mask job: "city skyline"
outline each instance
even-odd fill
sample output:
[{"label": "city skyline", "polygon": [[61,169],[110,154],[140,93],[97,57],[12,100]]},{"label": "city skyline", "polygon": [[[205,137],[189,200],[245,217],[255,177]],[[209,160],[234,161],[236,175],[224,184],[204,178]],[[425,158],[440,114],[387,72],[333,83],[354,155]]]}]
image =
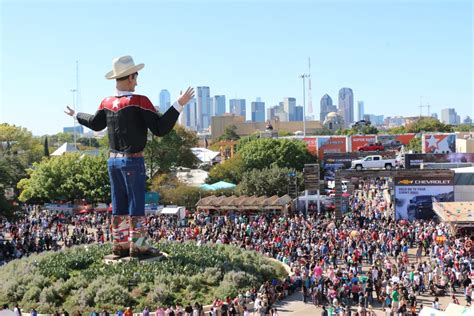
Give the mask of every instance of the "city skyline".
[{"label": "city skyline", "polygon": [[[146,95],[157,105],[160,90],[166,87],[173,103],[180,92],[190,86],[211,86],[212,95],[224,95],[229,99],[263,100],[268,108],[279,103],[285,95],[295,97],[298,105],[302,105],[301,73],[306,73],[310,56],[313,97],[313,116],[319,118],[317,100],[326,93],[336,101],[340,87],[350,87],[354,92],[354,100],[364,100],[364,112],[394,116],[419,116],[420,96],[424,105],[431,104],[431,112],[439,113],[442,108],[455,108],[462,120],[468,115],[474,117],[472,78],[472,41],[465,39],[472,39],[472,1],[440,2],[389,2],[377,3],[358,1],[330,3],[321,1],[257,2],[226,3],[210,2],[196,24],[196,11],[202,9],[202,2],[116,4],[118,9],[128,12],[132,23],[119,37],[133,41],[136,45],[118,45],[116,27],[106,18],[110,13],[110,4],[78,2],[63,4],[55,2],[2,2],[2,54],[0,121],[25,127],[37,135],[56,133],[63,126],[72,126],[72,120],[63,113],[66,106],[72,104],[72,89],[76,89],[76,60],[79,64],[77,110],[94,114],[102,99],[114,93],[114,82],[105,80],[104,75],[111,67],[112,58],[127,54],[132,55],[136,63],[145,63],[145,68],[140,72],[136,93]],[[223,48],[216,55],[215,44]],[[249,108],[245,119],[251,119]],[[160,19],[156,19],[156,12],[160,12]]]}]

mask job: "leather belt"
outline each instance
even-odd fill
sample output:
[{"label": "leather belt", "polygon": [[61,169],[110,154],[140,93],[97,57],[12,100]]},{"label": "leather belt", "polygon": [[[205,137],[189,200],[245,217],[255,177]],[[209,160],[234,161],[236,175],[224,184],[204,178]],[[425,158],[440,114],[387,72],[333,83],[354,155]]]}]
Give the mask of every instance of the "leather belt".
[{"label": "leather belt", "polygon": [[110,158],[130,158],[143,157],[143,152],[131,153],[122,153],[116,152],[118,153],[110,152]]}]

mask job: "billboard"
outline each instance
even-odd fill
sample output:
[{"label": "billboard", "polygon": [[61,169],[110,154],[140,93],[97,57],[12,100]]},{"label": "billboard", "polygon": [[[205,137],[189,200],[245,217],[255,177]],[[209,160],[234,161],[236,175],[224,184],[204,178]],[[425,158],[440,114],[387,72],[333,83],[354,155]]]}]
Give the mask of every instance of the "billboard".
[{"label": "billboard", "polygon": [[411,140],[415,137],[415,134],[411,133],[409,134],[405,134],[381,135],[377,135],[377,142],[383,143],[382,144],[387,149],[397,149],[402,145],[408,145]]},{"label": "billboard", "polygon": [[376,141],[376,135],[353,135],[351,136],[350,137],[350,142],[351,148],[350,146],[350,151],[357,151],[359,147],[368,145],[370,143],[375,143]]},{"label": "billboard", "polygon": [[448,134],[423,134],[422,139],[422,153],[452,153],[456,152],[456,135],[452,133]]},{"label": "billboard", "polygon": [[[324,180],[334,180],[336,170],[341,169],[349,169],[351,166],[351,161],[354,160],[360,159],[372,154],[374,153],[368,152],[349,152],[347,153],[325,153],[322,160],[322,171],[324,176]],[[395,154],[391,152],[382,152],[377,153],[387,159],[395,159]]]},{"label": "billboard", "polygon": [[317,141],[317,152],[320,159],[322,159],[325,153],[343,153],[347,152],[347,136],[318,136]]},{"label": "billboard", "polygon": [[420,168],[421,163],[474,163],[474,153],[461,153],[439,154],[428,153],[426,154],[405,154],[405,168],[407,169]]},{"label": "billboard", "polygon": [[303,138],[303,140],[306,144],[309,152],[314,156],[318,155],[317,154],[317,138],[315,137],[305,137],[307,138]]},{"label": "billboard", "polygon": [[397,176],[394,178],[395,192],[395,209],[396,219],[406,219],[412,221],[422,219],[431,219],[435,215],[432,204],[433,200],[445,202],[454,201],[454,196],[453,173],[429,173],[425,175],[420,174],[411,176]]}]

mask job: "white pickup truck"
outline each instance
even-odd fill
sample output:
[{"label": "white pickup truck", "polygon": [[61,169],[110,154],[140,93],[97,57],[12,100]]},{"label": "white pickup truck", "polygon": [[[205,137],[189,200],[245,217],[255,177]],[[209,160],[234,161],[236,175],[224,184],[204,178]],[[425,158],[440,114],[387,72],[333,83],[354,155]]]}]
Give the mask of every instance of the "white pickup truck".
[{"label": "white pickup truck", "polygon": [[391,169],[396,167],[397,165],[396,159],[383,159],[383,157],[379,155],[370,155],[372,156],[367,156],[364,158],[360,160],[355,160],[351,162],[351,168],[354,169],[358,170],[367,169],[381,169],[383,168],[387,170],[391,170]]}]

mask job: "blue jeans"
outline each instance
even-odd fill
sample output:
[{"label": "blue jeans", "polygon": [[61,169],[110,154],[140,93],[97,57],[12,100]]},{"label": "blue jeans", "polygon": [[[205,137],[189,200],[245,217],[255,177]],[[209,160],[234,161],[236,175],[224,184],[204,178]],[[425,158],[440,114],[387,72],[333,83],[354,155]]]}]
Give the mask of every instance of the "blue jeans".
[{"label": "blue jeans", "polygon": [[141,216],[145,216],[145,186],[146,178],[144,161],[144,157],[125,158],[108,158],[108,171],[110,179],[113,215],[120,215]]}]

